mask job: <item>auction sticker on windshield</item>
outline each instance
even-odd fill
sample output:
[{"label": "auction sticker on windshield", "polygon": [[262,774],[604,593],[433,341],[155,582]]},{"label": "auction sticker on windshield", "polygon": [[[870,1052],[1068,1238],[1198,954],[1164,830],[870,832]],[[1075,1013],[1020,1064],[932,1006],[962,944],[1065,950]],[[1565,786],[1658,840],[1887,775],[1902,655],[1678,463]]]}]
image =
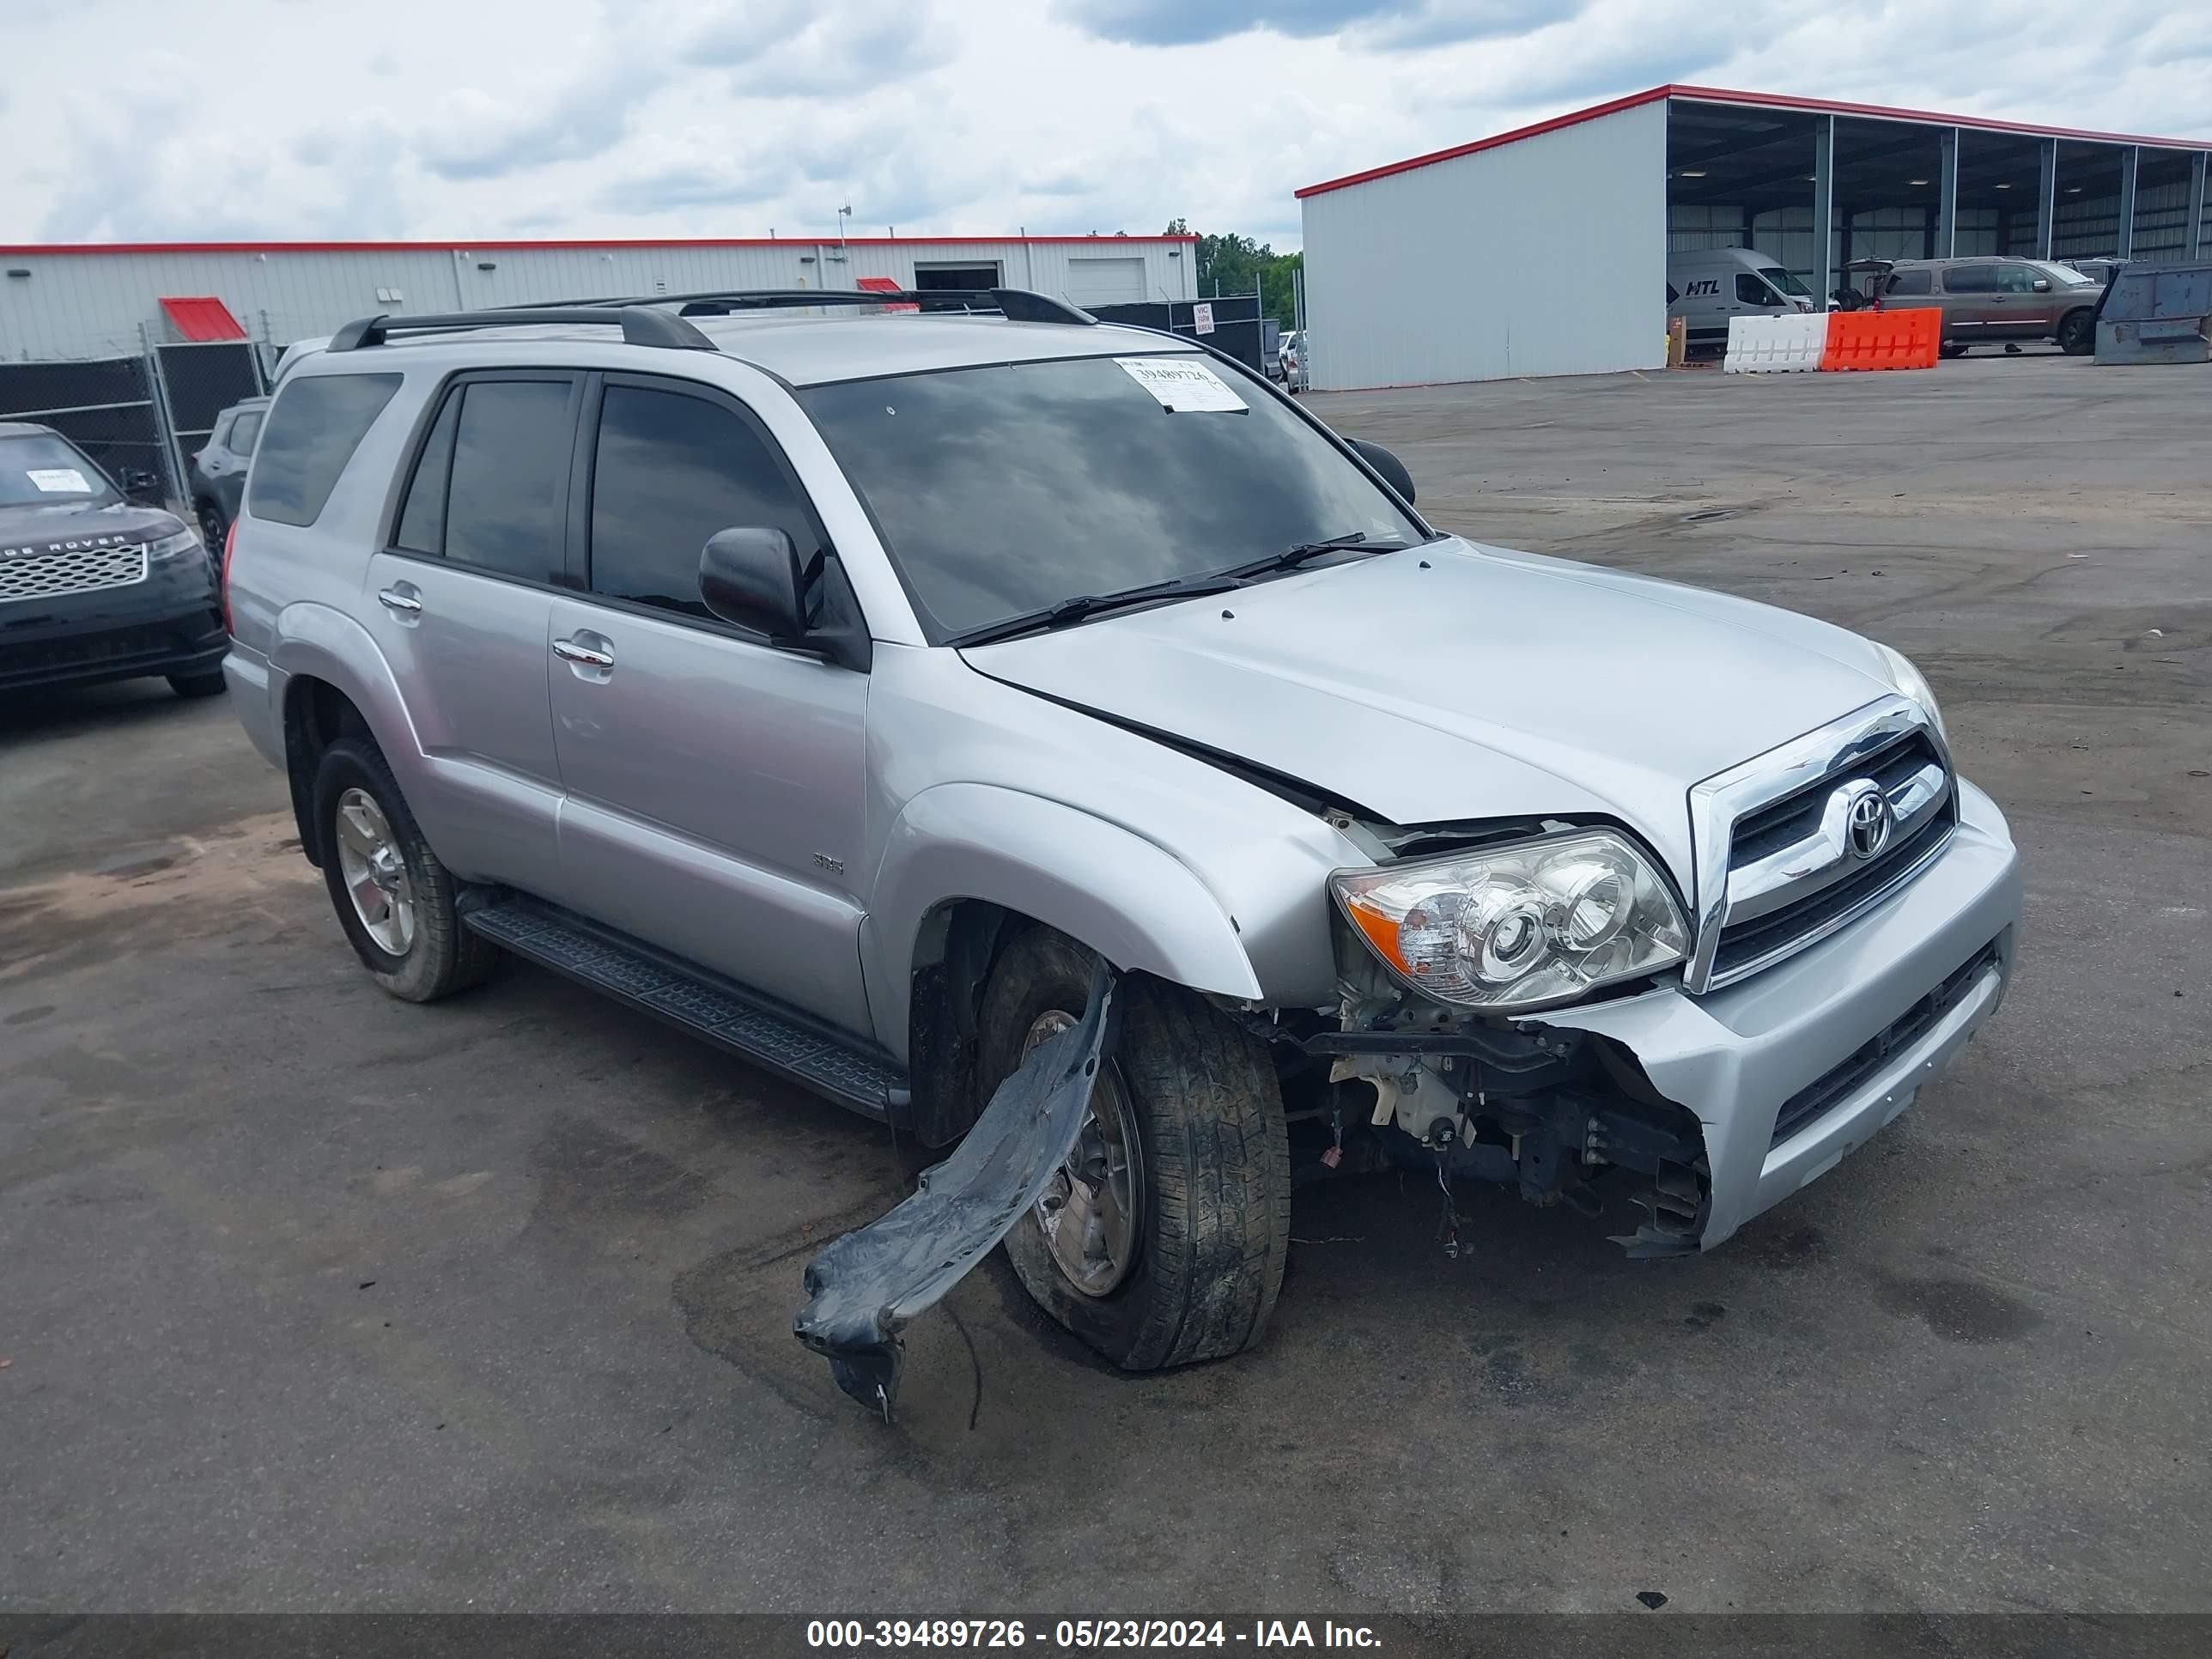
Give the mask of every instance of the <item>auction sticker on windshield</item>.
[{"label": "auction sticker on windshield", "polygon": [[1249,411],[1247,404],[1205,362],[1194,358],[1124,358],[1114,360],[1169,412]]},{"label": "auction sticker on windshield", "polygon": [[54,493],[90,493],[89,484],[79,469],[64,467],[47,469],[27,469],[27,477],[35,488],[43,492]]}]

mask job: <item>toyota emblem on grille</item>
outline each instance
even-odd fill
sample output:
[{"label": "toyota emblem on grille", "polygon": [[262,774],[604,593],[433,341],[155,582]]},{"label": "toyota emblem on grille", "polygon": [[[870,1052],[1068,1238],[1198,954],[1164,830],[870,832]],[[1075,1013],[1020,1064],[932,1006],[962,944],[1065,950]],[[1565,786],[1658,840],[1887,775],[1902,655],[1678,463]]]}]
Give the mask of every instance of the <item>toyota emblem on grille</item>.
[{"label": "toyota emblem on grille", "polygon": [[1851,857],[1859,861],[1869,860],[1881,853],[1889,842],[1894,823],[1891,803],[1879,785],[1871,779],[1855,780],[1844,792],[1848,803],[1844,816],[1847,842]]}]

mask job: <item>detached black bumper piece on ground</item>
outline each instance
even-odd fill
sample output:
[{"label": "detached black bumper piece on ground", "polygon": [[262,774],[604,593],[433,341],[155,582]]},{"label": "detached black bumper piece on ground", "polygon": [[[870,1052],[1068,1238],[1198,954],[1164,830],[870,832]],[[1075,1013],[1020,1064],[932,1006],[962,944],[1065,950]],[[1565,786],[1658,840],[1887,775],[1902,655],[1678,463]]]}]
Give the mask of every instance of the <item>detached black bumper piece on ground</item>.
[{"label": "detached black bumper piece on ground", "polygon": [[1115,981],[1103,963],[1095,973],[1082,1019],[1039,1046],[1000,1085],[951,1157],[922,1175],[918,1190],[880,1218],[833,1242],[808,1266],[803,1283],[810,1298],[795,1320],[794,1333],[803,1343],[826,1356],[840,1389],[890,1421],[904,1359],[901,1329],[938,1302],[1011,1231],[1072,1151],[1083,1125],[1103,1056],[1111,1048]]}]

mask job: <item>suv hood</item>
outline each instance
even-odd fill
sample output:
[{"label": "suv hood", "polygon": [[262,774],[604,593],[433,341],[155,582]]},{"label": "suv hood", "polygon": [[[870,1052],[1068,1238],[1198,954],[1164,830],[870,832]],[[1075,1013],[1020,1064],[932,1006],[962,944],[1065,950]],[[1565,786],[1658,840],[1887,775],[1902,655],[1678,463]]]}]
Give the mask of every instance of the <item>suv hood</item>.
[{"label": "suv hood", "polygon": [[1299,574],[1222,597],[1193,599],[964,652],[971,666],[995,678],[1081,708],[1231,755],[1313,786],[1400,826],[1498,817],[1614,817],[1642,834],[1689,890],[1692,867],[1686,792],[1692,784],[1892,692],[1878,653],[1869,642],[1826,623],[1731,597],[1595,568],[1450,539]]},{"label": "suv hood", "polygon": [[180,520],[167,511],[125,501],[104,506],[80,501],[63,503],[0,507],[0,558],[40,553],[99,537],[129,542],[160,539],[185,528]]}]

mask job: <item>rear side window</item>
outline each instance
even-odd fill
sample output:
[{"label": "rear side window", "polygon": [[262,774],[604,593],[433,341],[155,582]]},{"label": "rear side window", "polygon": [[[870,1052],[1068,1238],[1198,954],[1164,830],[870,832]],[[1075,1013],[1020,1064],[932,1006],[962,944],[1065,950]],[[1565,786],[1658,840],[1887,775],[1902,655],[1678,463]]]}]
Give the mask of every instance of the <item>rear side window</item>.
[{"label": "rear side window", "polygon": [[1886,290],[1887,294],[1903,295],[1924,295],[1931,293],[1930,273],[1925,270],[1911,270],[1894,272],[1889,278]]},{"label": "rear side window", "polygon": [[402,383],[398,374],[334,374],[297,379],[284,387],[270,412],[267,441],[260,447],[247,496],[248,510],[256,518],[299,526],[313,525],[366,433]]},{"label": "rear side window", "polygon": [[1955,294],[1993,292],[1997,288],[1996,268],[1993,264],[1955,267],[1947,271],[1943,279],[1946,291]]},{"label": "rear side window", "polygon": [[394,538],[395,547],[433,556],[442,554],[446,502],[456,427],[465,388],[449,391],[422,452]]},{"label": "rear side window", "polygon": [[1679,291],[1671,282],[1667,284],[1666,291],[1668,302],[1670,306],[1677,302],[1680,296]]},{"label": "rear side window", "polygon": [[257,410],[240,414],[237,418],[226,442],[226,447],[236,453],[249,455],[253,452],[263,422],[263,414]]},{"label": "rear side window", "polygon": [[563,565],[568,480],[573,431],[572,381],[540,380],[520,381],[471,381],[460,389],[444,518],[443,553],[447,560],[542,583],[555,580]]},{"label": "rear side window", "polygon": [[805,569],[823,550],[823,533],[765,440],[740,416],[717,403],[674,392],[613,383],[604,393],[592,477],[591,589],[596,593],[703,617],[709,615],[699,596],[698,568],[703,544],[717,531],[737,526],[774,526],[790,533]]}]

